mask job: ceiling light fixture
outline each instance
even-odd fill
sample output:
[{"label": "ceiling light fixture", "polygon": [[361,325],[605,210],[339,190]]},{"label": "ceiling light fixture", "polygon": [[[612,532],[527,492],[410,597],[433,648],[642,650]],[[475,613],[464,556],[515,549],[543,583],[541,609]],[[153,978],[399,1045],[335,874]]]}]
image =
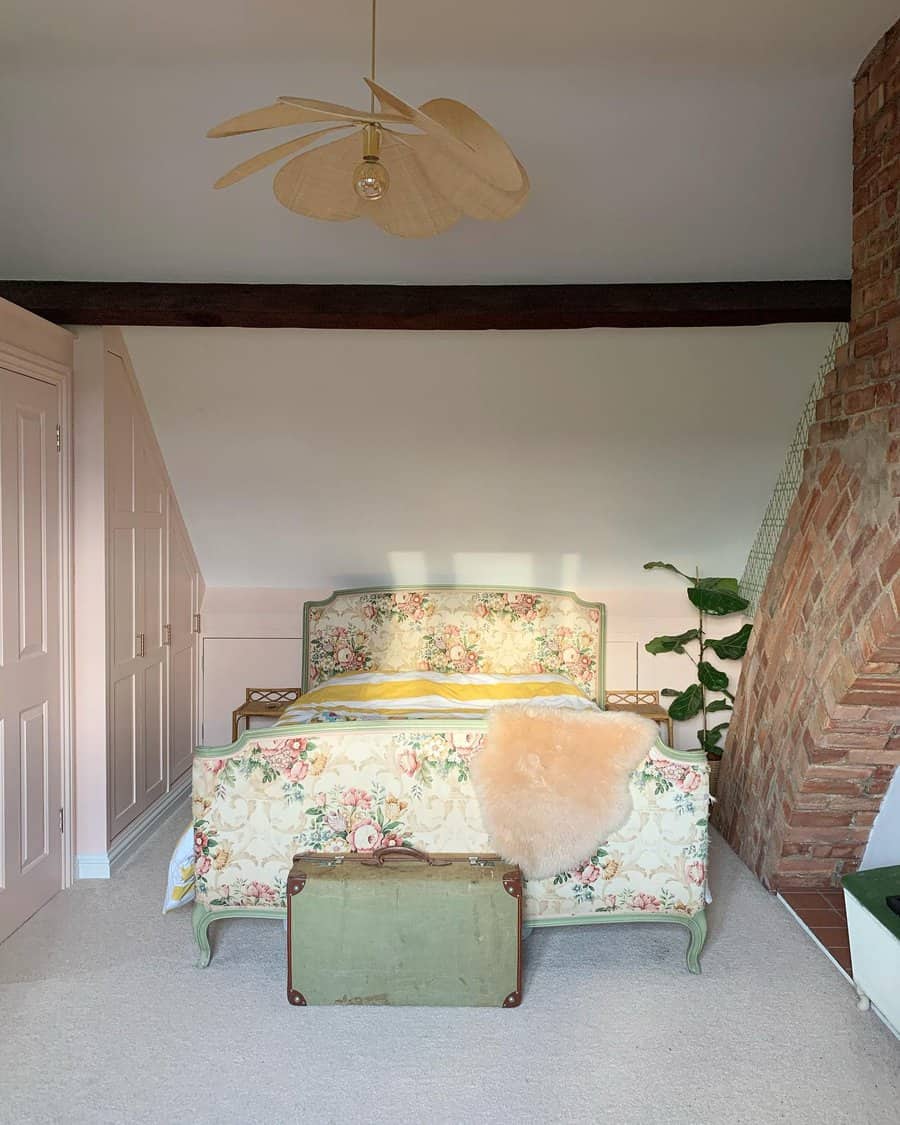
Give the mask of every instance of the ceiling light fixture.
[{"label": "ceiling light fixture", "polygon": [[[530,187],[526,171],[501,136],[471,108],[453,99],[436,98],[414,108],[375,82],[376,0],[372,0],[370,90],[370,107],[367,112],[313,99],[283,96],[273,104],[236,116],[210,130],[207,136],[218,138],[290,126],[340,122],[302,135],[252,157],[233,168],[216,182],[215,188],[227,187],[291,155],[275,176],[274,193],[281,204],[296,213],[329,221],[347,221],[365,215],[389,234],[414,238],[430,237],[449,228],[464,214],[483,220],[509,219],[523,204]],[[352,135],[324,141],[325,136],[349,130]]]}]

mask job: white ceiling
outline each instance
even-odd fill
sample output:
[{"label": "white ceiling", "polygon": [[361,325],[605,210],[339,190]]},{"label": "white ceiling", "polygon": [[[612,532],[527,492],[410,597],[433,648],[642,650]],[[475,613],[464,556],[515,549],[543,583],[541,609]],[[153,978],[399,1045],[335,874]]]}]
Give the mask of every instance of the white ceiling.
[{"label": "white ceiling", "polygon": [[126,328],[125,337],[207,584],[324,589],[377,582],[495,582],[595,590],[659,587],[659,579],[640,570],[646,560],[662,557],[714,573],[740,574],[800,413],[832,334],[830,325],[787,325],[762,328],[541,332],[348,332],[282,330]]},{"label": "white ceiling", "polygon": [[421,243],[392,239],[366,223],[326,224],[295,217],[273,201],[270,172],[219,193],[209,186],[222,171],[268,143],[252,137],[207,141],[208,126],[286,92],[360,104],[368,58],[368,0],[158,0],[150,5],[118,0],[4,0],[0,46],[0,144],[7,157],[0,183],[0,277],[127,280],[437,282],[707,280],[847,276],[849,269],[850,83],[859,62],[897,14],[895,0],[680,0],[631,0],[627,5],[581,0],[553,4],[532,0],[380,0],[379,78],[413,102],[444,94],[472,103],[507,136],[532,175],[533,195],[517,218],[497,226],[466,220],[447,235]]}]

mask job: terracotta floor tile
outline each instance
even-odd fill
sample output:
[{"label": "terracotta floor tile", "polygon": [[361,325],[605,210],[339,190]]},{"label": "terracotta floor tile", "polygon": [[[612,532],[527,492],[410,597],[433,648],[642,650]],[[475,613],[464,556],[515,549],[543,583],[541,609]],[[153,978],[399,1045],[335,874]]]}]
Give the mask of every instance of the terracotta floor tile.
[{"label": "terracotta floor tile", "polygon": [[824,927],[835,927],[841,925],[842,917],[832,910],[824,907],[820,909],[808,909],[804,908],[796,911],[798,915],[807,926],[814,930]]},{"label": "terracotta floor tile", "polygon": [[852,976],[852,964],[849,949],[845,951],[837,950],[830,953],[847,974]]},{"label": "terracotta floor tile", "polygon": [[843,892],[835,890],[828,892],[821,892],[823,897],[830,906],[841,914],[845,914],[845,908]]},{"label": "terracotta floor tile", "polygon": [[812,930],[816,937],[827,948],[841,948],[845,947],[849,948],[849,942],[846,927],[820,927]]},{"label": "terracotta floor tile", "polygon": [[818,891],[790,891],[786,892],[782,892],[782,897],[798,914],[804,909],[823,909],[823,903],[822,897]]}]

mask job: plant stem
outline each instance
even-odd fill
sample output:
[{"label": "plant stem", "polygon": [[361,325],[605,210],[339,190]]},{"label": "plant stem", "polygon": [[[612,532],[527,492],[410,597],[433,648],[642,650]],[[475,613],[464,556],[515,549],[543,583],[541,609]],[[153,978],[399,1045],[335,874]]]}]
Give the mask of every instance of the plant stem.
[{"label": "plant stem", "polygon": [[[701,706],[703,737],[703,750],[706,751],[708,745],[707,738],[708,734],[706,704],[706,690],[701,680],[700,682],[701,694]],[[702,661],[705,646],[704,629],[704,611],[698,607],[699,627],[698,631],[699,635],[699,661]],[[697,581],[699,584],[699,566],[696,570]]]}]

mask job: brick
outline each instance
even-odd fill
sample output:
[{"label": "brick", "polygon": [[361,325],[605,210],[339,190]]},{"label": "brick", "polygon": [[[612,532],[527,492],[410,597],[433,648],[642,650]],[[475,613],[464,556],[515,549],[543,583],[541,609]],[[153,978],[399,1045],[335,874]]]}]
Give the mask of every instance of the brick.
[{"label": "brick", "polygon": [[888,344],[887,328],[881,327],[856,339],[853,346],[855,358],[859,359],[883,351]]},{"label": "brick", "polygon": [[791,818],[791,825],[796,826],[810,826],[819,828],[834,827],[850,827],[852,820],[852,815],[848,813],[829,813],[824,812],[794,812]]},{"label": "brick", "polygon": [[848,415],[870,410],[875,406],[875,387],[870,385],[863,388],[852,391],[845,396],[843,402],[844,412]]}]

